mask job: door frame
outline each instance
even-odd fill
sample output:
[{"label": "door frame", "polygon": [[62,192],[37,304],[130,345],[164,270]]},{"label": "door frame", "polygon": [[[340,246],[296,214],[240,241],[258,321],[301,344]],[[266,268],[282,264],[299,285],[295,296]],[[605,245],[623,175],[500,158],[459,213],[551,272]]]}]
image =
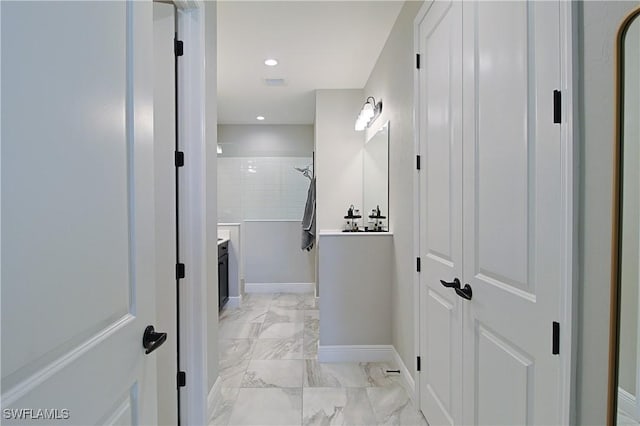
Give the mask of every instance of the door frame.
[{"label": "door frame", "polygon": [[[207,225],[211,225],[216,235],[217,210],[208,211],[207,190],[216,192],[216,188],[207,188],[207,176],[215,176],[217,171],[215,156],[207,156],[207,139],[215,138],[217,121],[215,107],[215,62],[209,65],[210,69],[205,68],[206,47],[205,36],[206,11],[205,2],[201,0],[173,0],[176,10],[178,40],[184,41],[184,55],[180,58],[178,68],[178,131],[180,146],[185,158],[179,185],[180,200],[179,204],[180,250],[182,263],[186,264],[180,301],[181,364],[178,368],[186,373],[186,385],[179,393],[181,401],[181,424],[207,424],[208,371],[207,364],[208,335],[207,324],[207,285],[217,286],[217,274],[207,270],[208,238]],[[205,83],[213,75],[213,89]],[[212,128],[215,135],[208,134]],[[210,122],[207,126],[207,116]]]},{"label": "door frame", "polygon": [[[560,89],[563,93],[562,100],[561,152],[563,193],[567,196],[562,200],[563,222],[562,272],[563,276],[560,319],[563,326],[560,335],[560,348],[561,358],[560,377],[561,399],[560,404],[561,424],[574,424],[576,416],[576,363],[578,316],[578,292],[576,287],[578,280],[578,236],[579,180],[577,175],[579,162],[579,152],[575,145],[579,138],[577,119],[579,103],[577,99],[578,91],[575,85],[579,80],[574,65],[579,63],[578,58],[577,39],[572,32],[573,28],[577,28],[578,6],[570,2],[559,1],[560,23]],[[414,233],[413,250],[416,258],[420,257],[420,171],[416,169],[413,180],[413,214]],[[414,353],[416,357],[420,356],[420,273],[414,270],[413,278],[414,320]],[[414,73],[413,125],[414,133],[414,152],[416,156],[420,155],[419,104],[419,71],[416,66]],[[414,20],[414,51],[420,53],[419,25],[429,11],[434,0],[426,0]],[[421,374],[414,367],[415,375],[414,401],[419,407]]]}]

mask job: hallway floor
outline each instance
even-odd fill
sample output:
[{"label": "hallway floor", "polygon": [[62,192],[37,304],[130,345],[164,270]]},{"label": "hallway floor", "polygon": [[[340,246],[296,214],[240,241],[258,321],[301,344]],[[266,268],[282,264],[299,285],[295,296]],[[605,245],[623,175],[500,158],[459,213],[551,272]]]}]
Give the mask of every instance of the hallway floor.
[{"label": "hallway floor", "polygon": [[316,298],[311,294],[250,294],[245,296],[239,309],[223,309],[220,315],[219,339],[220,357],[220,379],[222,383],[222,401],[218,402],[209,424],[214,425],[427,425],[412,403],[397,373],[386,374],[386,370],[395,367],[387,363],[320,363],[316,360],[319,331],[319,313]]}]

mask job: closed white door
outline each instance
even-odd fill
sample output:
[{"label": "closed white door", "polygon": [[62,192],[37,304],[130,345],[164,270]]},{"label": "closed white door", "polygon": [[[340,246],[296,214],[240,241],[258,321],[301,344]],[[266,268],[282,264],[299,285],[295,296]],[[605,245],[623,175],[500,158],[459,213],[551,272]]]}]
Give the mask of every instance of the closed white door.
[{"label": "closed white door", "polygon": [[462,359],[462,302],[452,289],[443,285],[441,280],[453,285],[462,278],[462,69],[462,3],[454,1],[431,3],[429,10],[419,25],[419,39],[422,62],[419,73],[419,101],[418,110],[420,150],[422,161],[419,181],[420,195],[420,254],[422,271],[420,277],[420,354],[421,358],[420,407],[431,425],[447,425],[460,424],[462,413],[461,367]]},{"label": "closed white door", "polygon": [[1,2],[2,35],[2,392],[3,424],[156,424],[156,353],[146,354],[142,344],[144,330],[155,321],[154,261],[152,2]]},{"label": "closed white door", "polygon": [[464,281],[472,288],[472,300],[464,300],[463,377],[463,423],[469,425],[561,425],[560,355],[552,355],[552,329],[554,321],[560,321],[562,295],[566,284],[562,276],[563,254],[563,189],[561,124],[554,124],[554,90],[560,87],[559,2],[474,2],[464,3],[464,72],[463,215]]},{"label": "closed white door", "polygon": [[567,284],[563,277],[563,234],[564,202],[568,196],[563,182],[561,124],[554,122],[554,91],[560,87],[560,29],[559,2],[431,2],[419,24],[419,47],[420,53],[418,121],[422,169],[420,173],[420,253],[423,264],[420,289],[420,406],[430,424],[499,425],[555,425],[562,424],[560,368],[561,354],[553,354],[554,322],[560,323],[562,296]]}]

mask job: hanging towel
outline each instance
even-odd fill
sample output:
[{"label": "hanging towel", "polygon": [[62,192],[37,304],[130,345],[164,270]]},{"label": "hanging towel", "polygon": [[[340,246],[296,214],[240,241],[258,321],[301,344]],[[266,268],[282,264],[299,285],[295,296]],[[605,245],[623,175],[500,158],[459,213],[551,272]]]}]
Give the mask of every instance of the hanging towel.
[{"label": "hanging towel", "polygon": [[310,251],[313,247],[315,239],[315,215],[316,217],[315,208],[315,178],[312,178],[309,186],[307,200],[305,205],[305,209],[302,221],[302,242],[301,246],[302,250]]}]

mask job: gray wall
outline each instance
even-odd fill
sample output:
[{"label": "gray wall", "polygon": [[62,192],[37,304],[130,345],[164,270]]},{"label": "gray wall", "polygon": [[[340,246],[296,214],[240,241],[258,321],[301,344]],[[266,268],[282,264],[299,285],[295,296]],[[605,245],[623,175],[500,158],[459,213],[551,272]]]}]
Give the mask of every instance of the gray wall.
[{"label": "gray wall", "polygon": [[218,128],[218,143],[222,148],[222,157],[258,157],[262,156],[271,157],[300,157],[311,156],[314,148],[314,125],[228,125],[220,124]]},{"label": "gray wall", "polygon": [[332,235],[320,234],[318,240],[319,277],[318,282],[320,293],[320,329],[319,340],[320,346],[345,345],[390,345],[392,340],[390,294],[390,271],[391,247],[393,243],[393,235],[376,233],[343,233],[337,232]]},{"label": "gray wall", "polygon": [[[392,293],[391,291],[393,344],[405,364],[415,376],[414,347],[414,308],[413,279],[414,263],[413,242],[414,235],[413,216],[414,195],[413,190],[414,162],[413,101],[413,77],[415,52],[413,46],[413,21],[422,4],[422,1],[407,1],[403,7],[391,31],[387,41],[363,91],[366,96],[372,96],[383,101],[383,112],[375,124],[381,124],[390,119],[389,162],[389,209],[390,215],[389,226],[394,235],[394,241],[391,258],[391,271]],[[369,132],[375,131],[376,125]]]},{"label": "gray wall", "polygon": [[242,232],[245,279],[245,283],[315,283],[315,250],[309,252],[301,250],[301,221],[251,221],[247,220],[242,223]]},{"label": "gray wall", "polygon": [[577,31],[579,59],[575,67],[580,79],[577,86],[580,93],[578,119],[580,135],[576,143],[580,153],[580,172],[579,264],[579,316],[576,401],[577,414],[576,423],[582,425],[606,425],[608,342],[609,335],[611,234],[612,168],[614,122],[614,43],[618,26],[626,14],[638,5],[638,1],[630,2],[599,1],[579,3],[577,13]]}]

